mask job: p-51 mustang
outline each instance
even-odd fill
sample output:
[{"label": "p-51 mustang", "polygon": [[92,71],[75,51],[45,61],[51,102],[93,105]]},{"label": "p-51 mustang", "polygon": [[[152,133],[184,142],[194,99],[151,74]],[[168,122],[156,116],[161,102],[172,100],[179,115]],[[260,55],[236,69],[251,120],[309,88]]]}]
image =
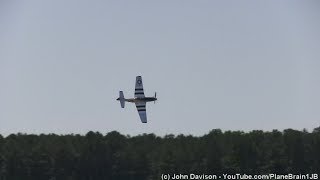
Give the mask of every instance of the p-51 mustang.
[{"label": "p-51 mustang", "polygon": [[145,97],[144,93],[142,80],[141,76],[137,76],[136,78],[135,89],[135,94],[134,98],[126,99],[124,97],[123,91],[120,91],[119,94],[119,98],[116,99],[119,101],[120,101],[121,107],[124,108],[125,106],[125,102],[130,102],[135,103],[138,112],[142,123],[147,123],[146,108],[146,103],[149,102],[154,101],[154,103],[157,99],[156,96],[156,92],[154,96],[155,97]]}]

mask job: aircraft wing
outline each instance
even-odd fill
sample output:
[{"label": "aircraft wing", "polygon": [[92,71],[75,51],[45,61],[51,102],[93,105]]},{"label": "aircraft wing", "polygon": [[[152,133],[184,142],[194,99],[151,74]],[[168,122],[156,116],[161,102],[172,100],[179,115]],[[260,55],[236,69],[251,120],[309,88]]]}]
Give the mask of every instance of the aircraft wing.
[{"label": "aircraft wing", "polygon": [[140,98],[141,98],[145,97],[144,92],[142,80],[141,76],[137,76],[136,78],[135,89],[135,97]]},{"label": "aircraft wing", "polygon": [[137,108],[137,110],[138,112],[142,123],[147,123],[146,107],[146,102],[136,102],[135,104]]}]

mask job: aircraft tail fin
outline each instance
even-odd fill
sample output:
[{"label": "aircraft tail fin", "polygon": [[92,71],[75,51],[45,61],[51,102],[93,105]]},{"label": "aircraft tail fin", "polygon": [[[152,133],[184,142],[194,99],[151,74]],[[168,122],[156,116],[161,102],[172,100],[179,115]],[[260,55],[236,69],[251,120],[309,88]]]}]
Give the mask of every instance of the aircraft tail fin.
[{"label": "aircraft tail fin", "polygon": [[119,91],[119,98],[118,98],[120,102],[122,108],[126,107],[125,106],[125,100],[124,96],[123,91]]}]

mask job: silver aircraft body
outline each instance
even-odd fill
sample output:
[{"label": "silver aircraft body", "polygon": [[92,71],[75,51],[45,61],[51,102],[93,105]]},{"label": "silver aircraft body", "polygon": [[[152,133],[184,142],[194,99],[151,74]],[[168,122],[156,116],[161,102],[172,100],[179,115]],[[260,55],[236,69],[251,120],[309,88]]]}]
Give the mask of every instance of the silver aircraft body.
[{"label": "silver aircraft body", "polygon": [[155,102],[157,100],[156,96],[156,92],[154,97],[145,97],[144,92],[142,80],[141,76],[137,76],[136,79],[135,87],[135,91],[134,98],[130,98],[128,99],[124,98],[124,96],[123,91],[120,91],[119,94],[119,98],[116,99],[121,102],[120,103],[120,104],[123,109],[125,106],[125,102],[128,102],[135,103],[136,107],[140,117],[142,123],[147,123],[146,107],[146,103],[149,102],[153,101]]}]

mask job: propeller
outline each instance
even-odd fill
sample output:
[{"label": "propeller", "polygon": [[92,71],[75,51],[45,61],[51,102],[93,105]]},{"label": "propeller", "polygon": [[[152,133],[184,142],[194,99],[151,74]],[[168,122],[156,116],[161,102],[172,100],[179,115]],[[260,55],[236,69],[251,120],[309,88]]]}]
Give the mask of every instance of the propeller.
[{"label": "propeller", "polygon": [[[156,98],[156,91],[154,97],[155,98]],[[155,104],[156,100],[155,99],[154,104]]]}]

